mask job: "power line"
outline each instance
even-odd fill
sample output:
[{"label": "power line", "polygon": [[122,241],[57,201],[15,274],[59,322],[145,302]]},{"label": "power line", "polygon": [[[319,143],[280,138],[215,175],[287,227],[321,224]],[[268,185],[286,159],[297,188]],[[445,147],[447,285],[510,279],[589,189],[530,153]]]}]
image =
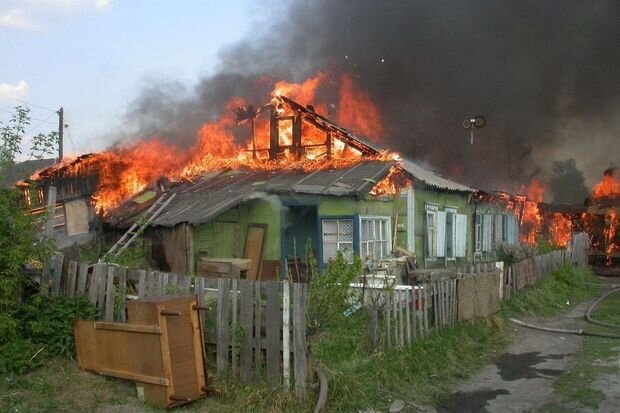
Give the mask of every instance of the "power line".
[{"label": "power line", "polygon": [[[47,120],[57,112],[58,111],[54,111],[47,119],[43,119],[27,116],[32,120],[49,123],[52,124],[56,124],[56,122],[51,121]],[[12,115],[16,112],[0,108],[0,112],[1,111],[8,113]]]},{"label": "power line", "polygon": [[44,123],[52,123],[52,124],[56,123],[48,120],[53,116],[57,114],[56,113],[52,113],[45,119],[44,120],[40,120],[40,122],[34,126],[28,129],[24,134],[25,135],[26,135],[39,127]]},{"label": "power line", "polygon": [[2,93],[0,93],[0,95],[13,100],[16,101],[20,102],[33,107],[53,112],[57,112],[57,110],[34,104],[18,98],[13,97],[9,95]]}]

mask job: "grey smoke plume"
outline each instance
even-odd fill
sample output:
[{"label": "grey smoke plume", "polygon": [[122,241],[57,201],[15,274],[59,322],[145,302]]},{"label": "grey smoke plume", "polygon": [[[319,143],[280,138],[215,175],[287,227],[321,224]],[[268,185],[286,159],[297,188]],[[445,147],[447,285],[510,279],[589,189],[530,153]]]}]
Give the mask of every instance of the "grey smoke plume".
[{"label": "grey smoke plume", "polygon": [[[402,0],[386,2],[367,0],[298,0],[287,2],[271,21],[262,16],[252,37],[222,51],[218,73],[199,82],[192,91],[173,83],[154,85],[143,92],[130,108],[128,117],[142,136],[157,135],[181,144],[194,140],[197,127],[221,114],[228,99],[238,95],[253,103],[261,103],[270,89],[261,79],[268,77],[300,81],[320,70],[352,74],[357,85],[368,92],[381,111],[385,132],[384,143],[409,158],[433,164],[437,171],[453,179],[482,188],[510,190],[537,174],[543,181],[550,176],[552,162],[575,158],[575,167],[585,171],[588,186],[600,178],[602,171],[612,163],[620,163],[617,147],[620,134],[620,53],[617,46],[620,35],[620,2],[613,0],[586,2],[579,0],[493,0]],[[470,145],[468,132],[461,127],[463,118],[482,113],[487,119],[487,127],[476,131],[474,146]]]}]

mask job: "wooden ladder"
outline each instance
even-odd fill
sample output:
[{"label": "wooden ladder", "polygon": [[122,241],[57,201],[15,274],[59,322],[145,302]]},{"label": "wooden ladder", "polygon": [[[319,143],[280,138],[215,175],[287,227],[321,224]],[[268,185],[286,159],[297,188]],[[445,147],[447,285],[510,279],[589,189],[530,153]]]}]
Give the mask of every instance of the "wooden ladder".
[{"label": "wooden ladder", "polygon": [[105,262],[108,257],[119,257],[128,247],[151,223],[165,208],[175,197],[177,193],[167,194],[169,193],[164,193],[141,215],[124,235],[113,245],[111,249],[100,258],[98,262]]}]

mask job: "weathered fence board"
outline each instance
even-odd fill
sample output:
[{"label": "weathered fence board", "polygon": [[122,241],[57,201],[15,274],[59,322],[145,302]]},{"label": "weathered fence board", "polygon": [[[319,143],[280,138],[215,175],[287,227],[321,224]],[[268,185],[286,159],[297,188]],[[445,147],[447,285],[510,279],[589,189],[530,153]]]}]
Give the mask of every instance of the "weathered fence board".
[{"label": "weathered fence board", "polygon": [[279,283],[272,281],[268,281],[264,283],[264,287],[266,298],[265,318],[266,320],[266,369],[267,383],[272,387],[280,383],[280,337],[282,322],[280,306],[279,287]]},{"label": "weathered fence board", "polygon": [[251,280],[239,280],[240,300],[240,327],[242,336],[241,340],[240,355],[240,378],[243,384],[251,381],[252,375],[253,336],[254,306],[254,289]]},{"label": "weathered fence board", "polygon": [[307,374],[308,376],[306,355],[307,347],[306,339],[305,318],[306,284],[298,283],[294,283],[293,286],[293,331],[294,353],[294,363],[295,391],[298,396],[302,397],[306,397]]},{"label": "weathered fence board", "polygon": [[229,342],[229,335],[230,335],[228,323],[229,317],[229,311],[228,304],[229,300],[230,280],[228,279],[218,279],[217,313],[217,356],[216,363],[218,373],[224,373],[228,368]]}]

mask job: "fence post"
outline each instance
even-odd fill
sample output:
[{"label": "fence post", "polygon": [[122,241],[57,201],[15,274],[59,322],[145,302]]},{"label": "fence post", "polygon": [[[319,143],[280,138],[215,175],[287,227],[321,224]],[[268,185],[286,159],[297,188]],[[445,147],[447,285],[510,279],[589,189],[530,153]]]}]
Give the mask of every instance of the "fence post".
[{"label": "fence post", "polygon": [[60,291],[60,288],[62,277],[63,264],[64,256],[62,253],[56,253],[54,259],[52,268],[53,272],[52,277],[51,296],[55,297],[59,295]]},{"label": "fence post", "polygon": [[283,378],[285,388],[290,388],[290,282],[286,280],[282,282],[283,294],[283,308],[282,312],[283,322]]},{"label": "fence post", "polygon": [[[216,363],[218,373],[223,373],[227,370],[228,364],[229,330],[228,319],[229,311],[228,307],[229,293],[229,279],[218,279],[217,321],[217,358]],[[237,332],[233,332],[234,335]]]},{"label": "fence post", "polygon": [[294,335],[294,363],[295,385],[295,391],[298,397],[306,397],[307,375],[308,377],[306,353],[307,349],[306,337],[305,314],[306,284],[302,283],[294,283],[294,315],[293,319]]}]

